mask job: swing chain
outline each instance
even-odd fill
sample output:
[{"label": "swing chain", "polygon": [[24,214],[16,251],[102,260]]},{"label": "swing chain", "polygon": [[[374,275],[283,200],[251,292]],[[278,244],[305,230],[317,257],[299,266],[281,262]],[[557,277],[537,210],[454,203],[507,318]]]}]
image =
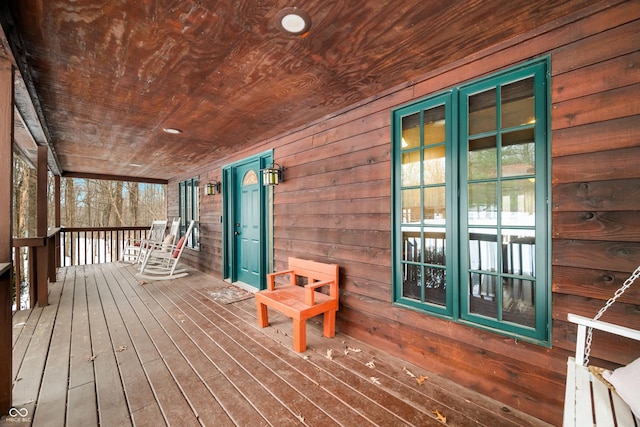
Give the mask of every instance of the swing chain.
[{"label": "swing chain", "polygon": [[[607,310],[610,306],[614,304],[619,297],[629,288],[640,275],[640,267],[639,265],[632,274],[624,283],[614,294],[599,311],[593,319],[594,320],[598,320]],[[591,347],[592,337],[593,328],[589,327],[587,333],[584,357],[584,364],[588,366]]]}]

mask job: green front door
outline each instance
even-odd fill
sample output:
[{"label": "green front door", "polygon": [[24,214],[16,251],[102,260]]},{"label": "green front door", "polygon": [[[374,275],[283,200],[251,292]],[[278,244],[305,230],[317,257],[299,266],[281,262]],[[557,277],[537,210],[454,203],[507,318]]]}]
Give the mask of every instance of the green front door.
[{"label": "green front door", "polygon": [[235,216],[233,224],[234,231],[235,261],[235,267],[237,280],[253,287],[260,288],[262,249],[261,210],[261,187],[259,178],[260,168],[259,158],[255,160],[235,167]]}]

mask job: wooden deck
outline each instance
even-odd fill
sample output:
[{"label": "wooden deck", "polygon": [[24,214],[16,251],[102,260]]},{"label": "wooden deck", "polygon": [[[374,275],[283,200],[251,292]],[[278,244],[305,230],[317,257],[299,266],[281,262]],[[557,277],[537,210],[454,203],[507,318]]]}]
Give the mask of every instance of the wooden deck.
[{"label": "wooden deck", "polygon": [[270,311],[271,326],[262,330],[257,327],[254,297],[228,304],[215,298],[219,291],[232,285],[197,272],[173,281],[142,283],[134,277],[134,267],[116,263],[62,268],[55,283],[50,285],[49,306],[16,313],[14,317],[13,357],[14,369],[13,416],[4,417],[0,425],[68,426],[169,425],[264,426],[311,425],[380,426],[443,425],[438,416],[446,417],[446,426],[536,426],[544,423],[376,350],[339,333],[332,339],[323,338],[320,323],[309,322],[307,351],[299,355],[292,350],[291,321]]}]

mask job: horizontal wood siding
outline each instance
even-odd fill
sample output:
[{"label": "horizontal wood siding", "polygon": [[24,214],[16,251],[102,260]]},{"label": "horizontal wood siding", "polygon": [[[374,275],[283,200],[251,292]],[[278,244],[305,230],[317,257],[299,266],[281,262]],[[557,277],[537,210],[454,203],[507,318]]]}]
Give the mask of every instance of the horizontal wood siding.
[{"label": "horizontal wood siding", "polygon": [[[337,329],[453,380],[556,425],[561,421],[566,362],[575,345],[575,326],[565,322],[568,311],[592,317],[640,262],[640,75],[640,1],[606,1],[593,8],[444,67],[366,101],[274,139],[270,139],[200,171],[201,182],[220,177],[223,165],[273,147],[275,160],[286,167],[284,183],[274,187],[274,246],[275,270],[284,269],[289,255],[341,265],[341,297]],[[390,110],[405,103],[540,55],[551,55],[552,95],[552,249],[553,303],[552,348],[531,344],[391,305],[391,217]],[[201,252],[187,251],[183,258],[203,271],[220,277],[222,273],[222,197],[216,196],[201,197]],[[640,354],[638,345],[598,335],[594,336],[593,361],[609,367],[628,362]],[[638,328],[640,321],[640,283],[611,307],[604,320]],[[177,211],[177,183],[181,177],[170,183],[170,215]]]}]

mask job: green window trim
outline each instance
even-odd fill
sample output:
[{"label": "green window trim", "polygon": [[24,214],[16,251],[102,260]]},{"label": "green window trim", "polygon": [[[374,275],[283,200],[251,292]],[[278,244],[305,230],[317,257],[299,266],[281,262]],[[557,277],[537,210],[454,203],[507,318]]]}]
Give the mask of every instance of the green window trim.
[{"label": "green window trim", "polygon": [[545,57],[450,89],[401,107],[392,112],[392,142],[393,300],[395,304],[502,334],[544,345],[550,345],[551,301],[550,250],[551,246],[549,197],[550,193],[550,85],[549,58]]},{"label": "green window trim", "polygon": [[189,238],[186,242],[186,247],[197,250],[199,250],[200,245],[199,232],[199,215],[200,203],[199,178],[195,177],[190,179],[179,182],[178,212],[181,219],[180,231],[178,238],[183,236],[192,220],[196,221]]}]

